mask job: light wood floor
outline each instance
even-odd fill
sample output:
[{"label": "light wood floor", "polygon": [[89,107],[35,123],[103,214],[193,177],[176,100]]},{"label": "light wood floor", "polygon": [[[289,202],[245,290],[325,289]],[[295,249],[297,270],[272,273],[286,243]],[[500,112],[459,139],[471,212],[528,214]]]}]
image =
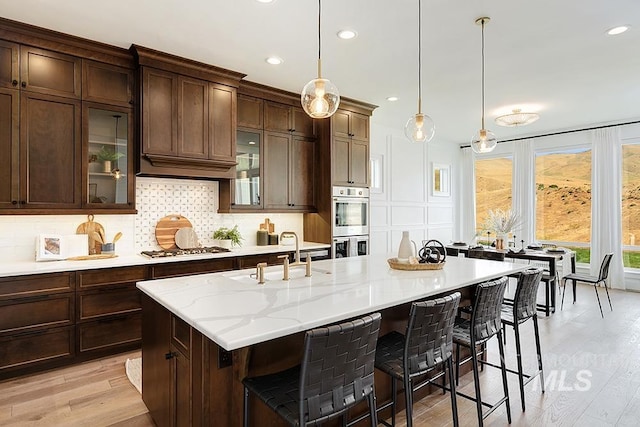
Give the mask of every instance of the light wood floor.
[{"label": "light wood floor", "polygon": [[[578,285],[578,303],[571,305],[569,294],[564,308],[548,318],[540,316],[540,325],[546,383],[546,392],[541,394],[539,384],[530,383],[526,389],[527,412],[521,411],[517,376],[509,374],[509,389],[511,398],[512,426],[640,426],[640,293],[611,291],[614,312],[610,311],[603,292],[602,297],[605,318],[601,319],[593,289],[585,285]],[[139,351],[31,376],[0,382],[0,426],[154,426],[137,390],[127,381],[124,366],[125,359],[140,356]],[[449,396],[436,393],[414,404],[414,425],[419,427],[452,425]],[[482,374],[483,400],[493,401],[502,391],[501,377],[498,369],[487,367]],[[528,321],[523,327],[523,349],[525,370],[535,365],[532,324]],[[477,426],[474,403],[458,397],[461,426]],[[484,421],[486,426],[507,426],[504,405]],[[507,365],[515,368],[515,348],[512,331],[507,330]],[[473,395],[472,374],[467,374],[461,380],[460,389]],[[497,362],[497,344],[493,338],[489,350],[489,359]],[[404,412],[399,417],[400,425],[405,425]]]}]

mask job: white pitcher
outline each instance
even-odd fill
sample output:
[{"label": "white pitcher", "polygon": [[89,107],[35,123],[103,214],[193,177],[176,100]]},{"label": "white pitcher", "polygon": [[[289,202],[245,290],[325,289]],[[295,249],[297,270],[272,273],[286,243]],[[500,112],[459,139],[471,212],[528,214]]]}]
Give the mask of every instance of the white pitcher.
[{"label": "white pitcher", "polygon": [[403,263],[408,263],[410,257],[415,257],[416,251],[416,245],[414,241],[410,240],[409,235],[409,231],[402,231],[402,238],[399,246],[397,258],[398,262]]}]

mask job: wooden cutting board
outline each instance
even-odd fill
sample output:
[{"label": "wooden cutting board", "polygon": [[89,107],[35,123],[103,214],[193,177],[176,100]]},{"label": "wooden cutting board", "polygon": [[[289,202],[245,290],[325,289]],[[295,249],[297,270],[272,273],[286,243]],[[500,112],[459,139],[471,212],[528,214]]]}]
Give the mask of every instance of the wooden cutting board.
[{"label": "wooden cutting board", "polygon": [[178,229],[186,227],[192,227],[191,223],[187,218],[176,214],[163,217],[159,220],[156,226],[155,233],[156,239],[159,246],[164,249],[173,249],[177,248],[175,239],[175,235]]},{"label": "wooden cutting board", "polygon": [[91,237],[91,233],[95,231],[99,234],[103,241],[105,241],[105,231],[102,225],[94,221],[94,215],[89,213],[88,217],[88,221],[81,224],[77,227],[76,234],[88,234],[88,251],[89,255],[100,254],[102,244]]},{"label": "wooden cutting board", "polygon": [[190,227],[185,227],[177,230],[175,234],[175,241],[178,248],[183,249],[198,248],[199,244],[196,232]]}]

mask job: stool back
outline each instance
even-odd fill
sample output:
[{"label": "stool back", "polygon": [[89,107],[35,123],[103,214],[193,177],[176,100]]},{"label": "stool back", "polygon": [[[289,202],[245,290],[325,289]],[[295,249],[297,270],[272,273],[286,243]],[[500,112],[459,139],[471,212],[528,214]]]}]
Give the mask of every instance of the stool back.
[{"label": "stool back", "polygon": [[404,356],[405,376],[414,376],[428,371],[452,356],[453,342],[453,327],[461,296],[460,291],[451,295],[432,300],[412,303],[405,341]]},{"label": "stool back", "polygon": [[497,279],[482,283],[477,285],[474,300],[474,304],[471,319],[471,328],[470,332],[472,343],[479,343],[487,340],[499,332],[501,327],[501,309],[505,290],[508,279],[507,276]]},{"label": "stool back", "polygon": [[381,313],[375,313],[352,321],[311,330],[306,333],[300,379],[299,398],[300,424],[305,425],[309,423],[322,421],[362,400],[374,391],[374,367],[376,346],[381,320]]},{"label": "stool back", "polygon": [[479,250],[469,250],[467,257],[470,258],[482,259],[500,261],[505,261],[505,253],[491,250],[485,250],[481,249]]},{"label": "stool back", "polygon": [[605,255],[601,264],[600,272],[598,277],[598,281],[600,282],[606,280],[608,276],[609,268],[611,260],[613,256],[613,253],[609,253]]},{"label": "stool back", "polygon": [[515,294],[514,299],[513,315],[514,321],[521,322],[528,319],[536,314],[536,301],[538,288],[543,274],[543,269],[539,268],[529,268],[521,273],[519,277]]}]

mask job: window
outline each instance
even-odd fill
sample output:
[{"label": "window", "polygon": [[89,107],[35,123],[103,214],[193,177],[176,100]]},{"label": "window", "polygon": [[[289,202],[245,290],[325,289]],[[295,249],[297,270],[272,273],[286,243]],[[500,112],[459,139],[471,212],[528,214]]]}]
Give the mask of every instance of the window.
[{"label": "window", "polygon": [[640,225],[640,144],[624,144],[622,147],[622,228],[623,262],[625,267],[636,268],[640,268]]},{"label": "window", "polygon": [[572,150],[536,153],[535,175],[536,189],[536,240],[562,244],[576,250],[577,262],[585,263],[590,261],[591,214],[591,149],[577,148]]},{"label": "window", "polygon": [[479,236],[485,232],[483,225],[486,221],[488,211],[498,209],[507,210],[512,208],[512,168],[513,162],[511,157],[500,157],[502,158],[482,159],[475,161],[476,190],[476,230]]}]

